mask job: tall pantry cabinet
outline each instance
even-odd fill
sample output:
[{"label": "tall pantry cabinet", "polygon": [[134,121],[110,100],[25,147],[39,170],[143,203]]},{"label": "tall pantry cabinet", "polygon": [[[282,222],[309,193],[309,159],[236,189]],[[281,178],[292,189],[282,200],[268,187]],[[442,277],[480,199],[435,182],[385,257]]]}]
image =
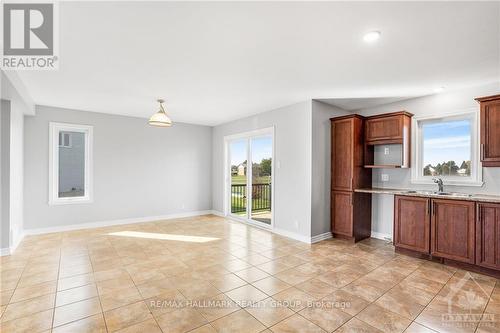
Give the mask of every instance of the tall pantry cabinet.
[{"label": "tall pantry cabinet", "polygon": [[365,153],[369,154],[371,152],[365,152],[364,137],[365,131],[364,127],[365,118],[359,115],[351,115],[331,118],[331,224],[332,236],[357,241],[370,237],[371,231],[371,193],[356,193],[354,189],[371,187],[372,178],[371,169],[364,168]]}]

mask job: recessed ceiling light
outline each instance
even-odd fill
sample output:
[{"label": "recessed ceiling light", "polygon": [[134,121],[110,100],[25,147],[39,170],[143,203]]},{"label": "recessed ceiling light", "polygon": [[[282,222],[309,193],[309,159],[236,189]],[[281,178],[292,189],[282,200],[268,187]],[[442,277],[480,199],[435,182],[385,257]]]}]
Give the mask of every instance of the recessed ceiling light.
[{"label": "recessed ceiling light", "polygon": [[446,88],[443,86],[438,87],[434,88],[434,92],[437,93],[443,92],[442,91]]},{"label": "recessed ceiling light", "polygon": [[381,32],[379,31],[371,31],[367,33],[363,36],[363,40],[366,42],[370,42],[369,43],[377,41],[380,37],[381,36]]}]

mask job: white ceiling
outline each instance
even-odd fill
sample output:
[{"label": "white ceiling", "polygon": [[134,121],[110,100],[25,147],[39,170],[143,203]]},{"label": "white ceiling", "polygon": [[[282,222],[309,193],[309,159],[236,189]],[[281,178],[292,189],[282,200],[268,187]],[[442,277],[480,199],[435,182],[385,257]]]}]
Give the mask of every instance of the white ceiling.
[{"label": "white ceiling", "polygon": [[366,108],[369,108],[404,100],[409,99],[409,97],[376,97],[374,98],[341,98],[321,99],[317,99],[317,100],[330,105],[349,111],[354,111]]},{"label": "white ceiling", "polygon": [[[361,97],[365,98],[427,95],[437,86],[455,88],[495,81],[499,78],[500,2],[357,2],[275,3],[257,2],[182,3],[162,2],[65,2],[60,4],[60,67],[58,71],[25,71],[18,73],[37,104],[143,117],[147,117],[157,110],[156,97],[163,97],[173,121],[213,125],[312,98],[323,99]],[[369,30],[381,30],[382,36],[378,43],[366,44],[361,37]]]}]

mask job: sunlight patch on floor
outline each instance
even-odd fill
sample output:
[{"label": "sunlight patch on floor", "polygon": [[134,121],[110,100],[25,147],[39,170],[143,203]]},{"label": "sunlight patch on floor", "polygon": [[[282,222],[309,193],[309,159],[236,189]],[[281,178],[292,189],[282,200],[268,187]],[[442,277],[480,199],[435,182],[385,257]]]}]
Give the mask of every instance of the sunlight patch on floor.
[{"label": "sunlight patch on floor", "polygon": [[147,232],[125,231],[110,233],[108,235],[116,236],[129,237],[144,238],[166,240],[188,242],[203,243],[217,240],[220,238],[206,237],[198,236],[180,235],[174,234],[152,233]]}]

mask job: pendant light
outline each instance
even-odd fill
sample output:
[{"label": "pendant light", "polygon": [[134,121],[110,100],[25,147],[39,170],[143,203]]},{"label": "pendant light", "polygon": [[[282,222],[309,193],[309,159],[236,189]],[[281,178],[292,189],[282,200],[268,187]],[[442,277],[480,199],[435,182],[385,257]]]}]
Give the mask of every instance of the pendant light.
[{"label": "pendant light", "polygon": [[159,99],[157,100],[160,106],[160,108],[154,115],[153,114],[149,120],[149,125],[153,126],[162,127],[168,127],[172,126],[172,122],[171,120],[166,113],[166,112],[163,106],[164,101],[163,99]]}]

